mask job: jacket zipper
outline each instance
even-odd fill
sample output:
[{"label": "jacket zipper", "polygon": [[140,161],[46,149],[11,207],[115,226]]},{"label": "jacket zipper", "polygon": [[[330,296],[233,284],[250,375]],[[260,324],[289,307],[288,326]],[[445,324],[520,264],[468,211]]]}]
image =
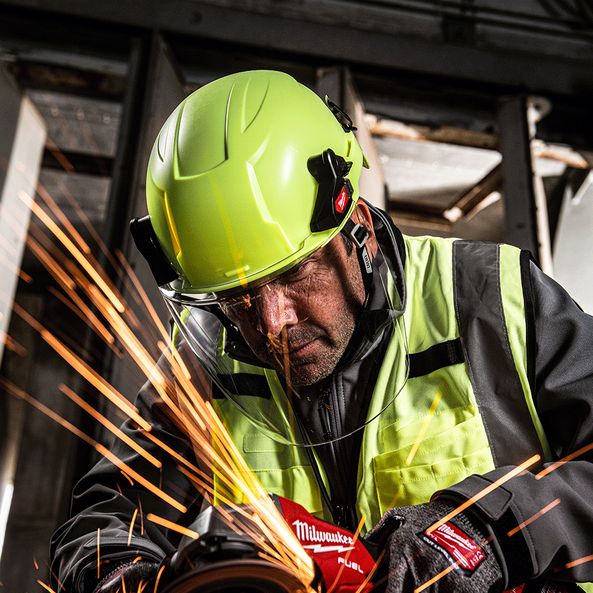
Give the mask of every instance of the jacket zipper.
[{"label": "jacket zipper", "polygon": [[[341,437],[342,429],[339,417],[338,394],[335,376],[331,381],[331,386],[320,399],[319,408],[320,419],[324,432],[324,438],[330,441],[325,446],[330,448],[331,456],[331,472],[326,468],[326,474],[330,475],[331,506],[330,510],[335,524],[353,531],[357,528],[357,520],[353,502],[355,495],[347,485],[353,483],[351,479],[351,470],[344,454],[343,441],[333,439]],[[326,488],[322,482],[319,487]],[[353,455],[353,459],[358,458]]]}]

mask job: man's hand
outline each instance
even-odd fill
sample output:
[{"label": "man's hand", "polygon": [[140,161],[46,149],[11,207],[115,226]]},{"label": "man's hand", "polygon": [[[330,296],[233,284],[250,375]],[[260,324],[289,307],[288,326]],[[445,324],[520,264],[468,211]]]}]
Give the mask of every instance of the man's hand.
[{"label": "man's hand", "polygon": [[366,535],[366,539],[383,547],[385,551],[383,563],[383,578],[387,580],[386,593],[419,593],[426,588],[431,593],[445,592],[450,593],[501,593],[505,586],[502,566],[489,543],[487,528],[474,517],[462,512],[443,524],[439,521],[454,509],[453,505],[436,501],[432,503],[392,509],[386,512],[376,527]]}]

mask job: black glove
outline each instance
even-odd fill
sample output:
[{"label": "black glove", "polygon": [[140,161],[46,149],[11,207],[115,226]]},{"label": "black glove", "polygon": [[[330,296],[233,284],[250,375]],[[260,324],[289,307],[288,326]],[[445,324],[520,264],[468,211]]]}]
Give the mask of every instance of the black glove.
[{"label": "black glove", "polygon": [[463,512],[432,531],[431,527],[456,508],[452,505],[438,500],[432,503],[391,509],[385,513],[379,523],[365,536],[366,540],[383,547],[385,554],[382,564],[382,577],[386,583],[386,593],[411,593],[434,579],[426,593],[500,593],[505,589],[505,583],[503,565],[488,542],[488,529],[475,517]]}]

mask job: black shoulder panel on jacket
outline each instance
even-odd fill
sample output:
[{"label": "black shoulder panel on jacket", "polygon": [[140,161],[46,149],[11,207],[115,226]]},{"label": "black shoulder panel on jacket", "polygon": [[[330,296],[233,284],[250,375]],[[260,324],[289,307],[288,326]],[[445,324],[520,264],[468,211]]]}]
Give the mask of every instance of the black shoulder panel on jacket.
[{"label": "black shoulder panel on jacket", "polygon": [[500,248],[499,244],[470,241],[456,241],[453,245],[453,261],[454,289],[457,320],[465,357],[478,405],[484,418],[490,444],[496,465],[518,465],[535,454],[543,455],[541,444],[527,405],[509,342],[500,288]]}]

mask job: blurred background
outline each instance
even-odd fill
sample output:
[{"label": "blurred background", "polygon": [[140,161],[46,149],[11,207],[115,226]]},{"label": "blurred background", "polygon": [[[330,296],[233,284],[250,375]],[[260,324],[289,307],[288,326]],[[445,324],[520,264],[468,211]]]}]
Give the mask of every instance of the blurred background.
[{"label": "blurred background", "polygon": [[[144,173],[149,149],[162,122],[185,95],[213,79],[236,71],[263,68],[283,70],[341,106],[356,121],[358,138],[372,166],[363,179],[361,195],[387,211],[403,232],[507,242],[530,250],[542,268],[564,285],[585,310],[593,313],[593,0],[0,0],[0,416],[0,591],[20,593],[40,591],[48,578],[48,542],[53,531],[67,518],[70,492],[75,481],[98,459],[94,447],[15,394],[26,394],[95,441],[109,444],[109,433],[64,394],[70,389],[103,414],[118,419],[92,384],[81,378],[49,344],[45,331],[55,336],[131,401],[144,378],[117,343],[108,345],[91,331],[84,315],[77,315],[37,256],[39,244],[57,257],[60,250],[44,227],[53,220],[56,229],[84,242],[125,298],[131,293],[109,254],[122,253],[145,286],[161,318],[167,322],[148,271],[131,244],[127,229],[130,218],[143,214]],[[130,309],[140,307],[130,296]]]}]

